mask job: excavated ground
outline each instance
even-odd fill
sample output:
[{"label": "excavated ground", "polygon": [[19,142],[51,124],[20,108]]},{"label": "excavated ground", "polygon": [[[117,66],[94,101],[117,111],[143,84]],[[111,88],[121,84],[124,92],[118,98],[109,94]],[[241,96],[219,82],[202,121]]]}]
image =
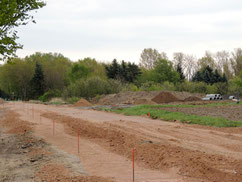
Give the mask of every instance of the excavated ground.
[{"label": "excavated ground", "polygon": [[[16,131],[25,131],[25,127],[32,132],[34,138],[39,137],[50,146],[54,146],[58,151],[62,151],[63,157],[59,156],[58,161],[62,159],[67,164],[73,163],[74,160],[67,156],[76,156],[79,160],[79,166],[82,170],[77,174],[75,166],[71,168],[55,161],[47,162],[44,161],[37,171],[32,175],[41,179],[58,179],[60,178],[74,181],[89,180],[87,176],[79,174],[88,173],[93,179],[89,181],[106,181],[111,180],[119,182],[127,182],[132,181],[132,150],[135,148],[136,181],[143,182],[181,181],[194,182],[198,181],[239,182],[242,180],[242,128],[215,128],[177,123],[172,123],[155,120],[143,117],[131,117],[98,111],[88,110],[82,110],[69,107],[59,106],[52,106],[18,103],[6,105],[10,110],[14,110],[18,113],[16,116],[21,122],[4,122],[0,125],[11,128],[10,134]],[[80,136],[80,152],[77,154],[77,138],[78,128]],[[0,166],[0,171],[3,170],[3,165]],[[101,179],[91,176],[100,176]],[[14,117],[14,112],[9,115]],[[6,121],[12,120],[10,117]],[[57,153],[52,151],[47,152]]]},{"label": "excavated ground", "polygon": [[33,124],[19,119],[19,115],[12,111],[8,111],[7,109],[1,109],[0,112],[0,159],[0,182],[15,182],[26,181],[44,182],[42,181],[51,182],[57,181],[64,182],[111,182],[111,180],[100,177],[92,176],[88,176],[83,169],[79,159],[74,156],[69,155],[59,150],[53,146],[48,145],[44,140],[36,137],[32,135],[33,129]]}]

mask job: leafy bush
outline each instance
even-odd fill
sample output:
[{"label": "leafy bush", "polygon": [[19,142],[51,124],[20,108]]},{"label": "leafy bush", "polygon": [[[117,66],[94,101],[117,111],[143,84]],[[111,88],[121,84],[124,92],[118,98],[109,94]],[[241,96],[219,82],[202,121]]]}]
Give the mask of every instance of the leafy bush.
[{"label": "leafy bush", "polygon": [[61,95],[60,91],[58,90],[50,90],[46,92],[41,96],[39,98],[40,101],[45,102],[49,101],[51,98],[56,97],[60,97]]},{"label": "leafy bush", "polygon": [[71,97],[67,99],[67,102],[73,104],[77,102],[77,100],[78,102],[80,98],[76,97]]},{"label": "leafy bush", "polygon": [[115,80],[108,80],[102,79],[98,77],[92,77],[85,80],[81,79],[75,82],[75,84],[72,84],[65,89],[62,96],[66,99],[70,97],[83,97],[87,99],[92,98],[98,95],[109,94],[113,93],[117,93],[122,90],[122,85],[119,81]]},{"label": "leafy bush", "polygon": [[134,91],[134,92],[139,90],[137,86],[135,84],[131,83],[129,84],[124,84],[123,89],[122,87],[122,91],[125,91],[123,92],[128,91]]}]

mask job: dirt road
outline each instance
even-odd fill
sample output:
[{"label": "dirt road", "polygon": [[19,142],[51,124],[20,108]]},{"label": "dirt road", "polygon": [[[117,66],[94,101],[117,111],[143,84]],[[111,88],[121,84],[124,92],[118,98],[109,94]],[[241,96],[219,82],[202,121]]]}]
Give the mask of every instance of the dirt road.
[{"label": "dirt road", "polygon": [[[98,176],[110,179],[119,182],[132,182],[132,149],[135,148],[135,181],[140,182],[148,182],[203,181],[242,181],[242,128],[214,128],[188,125],[177,123],[164,122],[143,117],[133,117],[98,111],[77,109],[65,106],[52,106],[20,103],[7,103],[7,108],[18,113],[21,120],[29,122],[33,124],[33,134],[37,137],[43,138],[43,140],[68,154],[78,156],[81,162],[84,171],[91,176]],[[78,154],[77,138],[78,128],[80,131],[80,151]]]}]

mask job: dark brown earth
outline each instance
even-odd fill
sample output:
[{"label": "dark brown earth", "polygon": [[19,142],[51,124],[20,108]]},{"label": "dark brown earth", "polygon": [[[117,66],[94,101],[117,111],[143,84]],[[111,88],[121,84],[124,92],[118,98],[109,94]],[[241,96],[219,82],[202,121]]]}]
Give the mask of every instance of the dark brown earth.
[{"label": "dark brown earth", "polygon": [[161,93],[154,97],[152,100],[153,101],[158,104],[167,103],[174,102],[178,102],[182,100],[180,100],[171,93],[169,92],[161,92]]},{"label": "dark brown earth", "polygon": [[191,107],[187,108],[179,107],[175,107],[161,108],[159,109],[175,112],[183,112],[183,113],[196,115],[205,116],[220,117],[225,118],[229,120],[238,121],[242,121],[242,105],[236,105],[236,104],[233,106],[225,106],[207,107]]}]

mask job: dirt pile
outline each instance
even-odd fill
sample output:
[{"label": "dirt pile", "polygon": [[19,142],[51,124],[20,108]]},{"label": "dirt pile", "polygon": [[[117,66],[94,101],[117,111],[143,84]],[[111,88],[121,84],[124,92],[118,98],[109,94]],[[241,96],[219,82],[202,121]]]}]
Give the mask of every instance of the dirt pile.
[{"label": "dirt pile", "polygon": [[179,99],[169,92],[161,92],[161,93],[152,99],[152,101],[153,101],[158,104],[165,103],[176,102],[180,101]]},{"label": "dirt pile", "polygon": [[93,105],[92,104],[86,100],[82,98],[83,99],[81,99],[72,106],[79,107],[85,107]]},{"label": "dirt pile", "polygon": [[169,100],[172,102],[182,101],[187,98],[190,97],[196,97],[201,98],[204,96],[200,94],[195,94],[186,92],[166,91],[144,91],[132,92],[128,91],[130,92],[123,92],[116,94],[110,94],[102,97],[97,103],[95,101],[95,104],[101,105],[126,104],[133,104],[137,105],[142,104],[154,104],[158,103],[152,100],[153,99],[160,94],[166,92],[164,93],[168,93],[174,96],[170,96],[170,98],[173,97],[173,99],[169,99],[168,98],[166,102],[162,102],[162,103],[166,103],[170,102]]},{"label": "dirt pile", "polygon": [[194,96],[190,96],[186,98],[185,97],[184,101],[201,101],[201,98]]}]

